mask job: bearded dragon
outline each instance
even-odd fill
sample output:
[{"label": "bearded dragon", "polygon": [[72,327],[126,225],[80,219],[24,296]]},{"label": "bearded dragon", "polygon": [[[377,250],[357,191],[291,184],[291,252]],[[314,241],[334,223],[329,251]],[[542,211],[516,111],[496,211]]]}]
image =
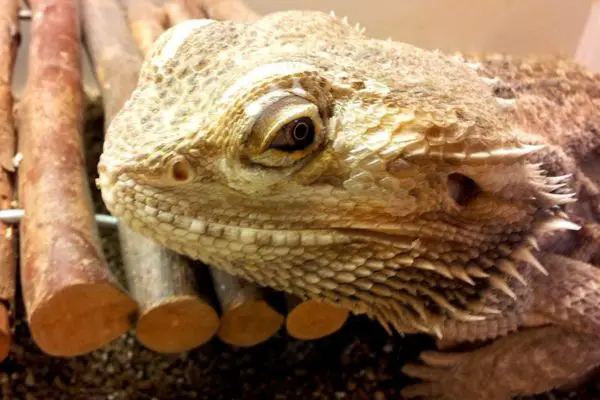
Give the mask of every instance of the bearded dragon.
[{"label": "bearded dragon", "polygon": [[[186,21],[168,30],[154,43],[143,65],[136,90],[110,125],[98,169],[98,185],[109,211],[134,230],[168,248],[248,280],[305,298],[316,298],[374,318],[390,332],[433,334],[445,350],[469,342],[476,348],[461,353],[423,352],[423,364],[407,365],[404,372],[423,381],[405,389],[404,396],[453,399],[507,399],[517,395],[538,393],[569,382],[600,364],[600,273],[589,263],[561,255],[559,243],[573,243],[586,213],[598,217],[597,196],[589,179],[576,169],[575,150],[581,150],[585,135],[598,144],[599,78],[570,62],[526,63],[492,56],[478,60],[421,49],[408,44],[368,38],[363,30],[329,14],[292,11],[269,14],[255,23],[203,20]],[[565,130],[577,130],[585,123],[594,128],[565,145]]]}]

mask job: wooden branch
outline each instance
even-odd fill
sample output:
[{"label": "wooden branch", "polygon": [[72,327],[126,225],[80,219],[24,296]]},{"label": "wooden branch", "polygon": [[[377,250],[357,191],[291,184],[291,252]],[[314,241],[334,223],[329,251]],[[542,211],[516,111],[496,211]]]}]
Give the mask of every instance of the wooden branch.
[{"label": "wooden branch", "polygon": [[[195,346],[204,341],[210,333],[214,334],[219,325],[208,317],[217,312],[200,296],[192,293],[192,282],[181,282],[192,275],[187,261],[160,246],[153,241],[135,233],[126,228],[120,227],[120,236],[123,249],[124,267],[127,272],[129,288],[141,304],[141,313],[138,320],[137,331],[138,339],[149,347],[161,351],[182,351]],[[102,89],[106,123],[110,122],[131,94],[136,85],[142,59],[135,42],[128,28],[126,20],[116,0],[82,0],[85,42]],[[202,332],[193,332],[198,328],[198,324],[202,324]],[[177,345],[171,338],[180,338],[181,342]],[[187,315],[187,320],[182,322],[181,315]],[[152,288],[144,288],[144,285],[152,285]],[[166,289],[160,286],[164,284],[168,285]]]},{"label": "wooden branch", "polygon": [[19,148],[24,157],[18,175],[20,200],[26,214],[21,224],[21,278],[25,305],[33,339],[42,350],[52,355],[71,356],[90,352],[123,334],[129,327],[129,316],[135,309],[135,303],[119,285],[111,273],[102,252],[95,221],[85,167],[82,143],[82,108],[81,65],[77,2],[70,0],[31,0],[33,14],[29,60],[28,82],[19,113]]},{"label": "wooden branch", "polygon": [[321,338],[329,335],[339,330],[348,318],[349,314],[347,310],[328,303],[312,300],[303,301],[297,297],[286,294],[286,299],[288,310],[286,321],[286,329],[289,334],[297,339],[306,340],[311,340]]},{"label": "wooden branch", "polygon": [[237,278],[219,269],[211,268],[211,272],[215,285],[215,289],[221,305],[222,311],[221,324],[218,333],[218,337],[225,342],[236,346],[245,347],[253,346],[265,341],[274,335],[281,327],[284,320],[283,316],[272,308],[265,299],[260,288],[253,284]]},{"label": "wooden branch", "polygon": [[198,294],[194,275],[187,261],[184,257],[160,247],[149,241],[140,241],[138,235],[122,226],[121,233],[124,262],[128,265],[140,265],[144,268],[128,268],[126,272],[133,296],[140,304],[140,313],[136,327],[136,335],[139,341],[148,348],[161,352],[183,352],[199,346],[212,338],[219,327],[219,316],[206,297],[202,298]]},{"label": "wooden branch", "polygon": [[199,7],[188,4],[190,0],[167,0],[163,5],[164,12],[166,13],[169,27],[173,26],[186,20],[193,19],[203,19],[208,17]]},{"label": "wooden branch", "polygon": [[163,33],[167,25],[167,15],[164,8],[156,6],[152,0],[121,0],[126,9],[129,26],[132,34],[142,54],[146,54],[154,41]]},{"label": "wooden branch", "polygon": [[105,125],[108,126],[111,120],[118,112],[131,94],[137,83],[142,57],[131,34],[120,6],[117,0],[81,0],[82,10],[83,39],[87,52],[90,57],[95,74],[100,86],[105,115]]},{"label": "wooden branch", "polygon": [[[15,149],[15,131],[13,117],[13,98],[11,88],[14,64],[19,43],[19,31],[18,18],[19,0],[10,0],[0,10],[0,210],[11,208],[11,203],[13,199],[13,168],[12,161]],[[13,227],[0,222],[0,362],[8,356],[12,339],[9,308],[15,297],[16,281],[15,241]]]},{"label": "wooden branch", "polygon": [[260,18],[260,15],[250,8],[246,4],[243,0],[188,0],[191,2],[195,3],[209,18],[217,20],[230,20],[239,21],[254,22]]}]

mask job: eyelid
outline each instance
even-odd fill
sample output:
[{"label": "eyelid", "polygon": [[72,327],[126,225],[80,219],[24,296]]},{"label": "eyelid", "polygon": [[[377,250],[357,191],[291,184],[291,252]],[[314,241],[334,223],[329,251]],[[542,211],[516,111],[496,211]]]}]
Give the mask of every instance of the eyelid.
[{"label": "eyelid", "polygon": [[292,95],[278,101],[267,107],[255,123],[253,127],[249,143],[249,149],[252,154],[259,154],[267,150],[276,136],[286,124],[303,117],[309,117],[313,122],[315,127],[316,143],[322,129],[322,124],[318,107],[314,104],[302,98]]}]

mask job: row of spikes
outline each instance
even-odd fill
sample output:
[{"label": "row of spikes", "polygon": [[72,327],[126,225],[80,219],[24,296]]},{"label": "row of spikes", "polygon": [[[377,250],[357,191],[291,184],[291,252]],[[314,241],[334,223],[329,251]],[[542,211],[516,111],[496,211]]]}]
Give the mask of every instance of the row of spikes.
[{"label": "row of spikes", "polygon": [[[341,18],[341,21],[346,25],[351,27],[355,30],[361,35],[365,33],[366,29],[366,28],[357,23],[353,26],[349,23],[348,18],[346,15],[345,17]],[[339,19],[336,14],[334,10],[330,10],[330,16],[334,18]]]},{"label": "row of spikes", "polygon": [[[384,286],[380,285],[375,286],[368,292],[357,291],[352,295],[370,305],[367,315],[378,320],[387,331],[391,333],[390,324],[397,332],[416,331],[435,334],[441,337],[441,324],[445,319],[443,315],[434,315],[426,309],[425,302],[419,298],[426,298],[432,301],[449,316],[456,320],[466,322],[482,321],[490,315],[498,315],[503,311],[477,301],[469,301],[457,292],[452,294],[465,306],[466,310],[454,305],[441,294],[432,289],[422,287],[409,282],[401,282],[391,279]],[[523,285],[527,286],[527,282],[516,267],[519,262],[525,262],[542,274],[547,275],[547,271],[534,255],[532,250],[539,250],[533,235],[529,236],[523,245],[512,251],[505,246],[498,248],[507,256],[496,263],[495,267],[500,274],[487,272],[480,268],[462,269],[466,273],[456,275],[440,274],[448,278],[457,278],[471,285],[476,285],[469,275],[474,273],[474,277],[486,280],[490,288],[494,289],[507,296],[512,300],[516,300],[517,296],[508,284],[506,278],[514,279]],[[543,233],[564,230],[576,230],[581,229],[578,225],[559,215],[554,215],[535,226],[534,233]],[[415,266],[431,271],[431,266],[424,263]]]}]

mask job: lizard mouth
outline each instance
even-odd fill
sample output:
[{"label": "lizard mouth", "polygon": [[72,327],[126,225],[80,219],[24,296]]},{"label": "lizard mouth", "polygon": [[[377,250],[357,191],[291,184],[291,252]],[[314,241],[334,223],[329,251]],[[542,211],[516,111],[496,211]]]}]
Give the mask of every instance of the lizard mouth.
[{"label": "lizard mouth", "polygon": [[[139,187],[134,189],[124,182],[101,173],[98,181],[105,204],[112,214],[143,235],[151,237],[168,247],[178,250],[189,242],[189,247],[201,245],[208,247],[215,245],[222,247],[245,248],[249,251],[260,246],[280,247],[345,245],[358,242],[377,244],[391,248],[398,253],[411,253],[413,256],[429,252],[437,244],[442,243],[453,252],[469,253],[486,251],[491,247],[496,247],[486,257],[494,259],[511,254],[512,250],[533,239],[536,228],[530,229],[532,236],[526,237],[526,232],[519,233],[517,238],[509,239],[479,230],[461,229],[447,225],[437,226],[430,220],[426,224],[396,223],[381,223],[375,224],[357,221],[343,226],[305,227],[298,229],[281,228],[267,229],[259,227],[247,227],[211,221],[209,218],[188,216],[175,210],[163,209],[148,203],[146,196],[139,196]],[[541,218],[540,229],[579,229],[576,225],[560,219],[550,213],[548,217]],[[464,264],[477,257],[473,255],[459,260]]]}]

